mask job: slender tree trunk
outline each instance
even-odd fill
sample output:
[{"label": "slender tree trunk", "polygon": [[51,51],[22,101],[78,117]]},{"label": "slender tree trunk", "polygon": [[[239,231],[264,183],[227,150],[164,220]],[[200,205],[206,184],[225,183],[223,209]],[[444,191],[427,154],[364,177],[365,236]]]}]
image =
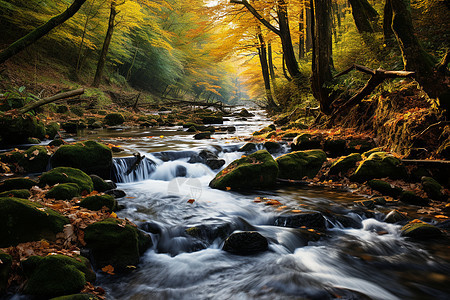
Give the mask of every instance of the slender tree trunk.
[{"label": "slender tree trunk", "polygon": [[369,10],[367,10],[367,5],[372,9],[373,9],[368,2],[366,6],[363,2],[367,2],[367,0],[349,0],[350,3],[352,8],[352,14],[357,28],[359,33],[373,33],[374,31],[372,24]]},{"label": "slender tree trunk", "polygon": [[86,0],[74,0],[74,2],[62,13],[52,18],[44,24],[38,27],[20,39],[16,41],[10,45],[4,50],[0,54],[0,64],[4,63],[7,60],[31,45],[44,36],[57,26],[63,23],[70,18],[79,10]]},{"label": "slender tree trunk", "polygon": [[311,7],[312,6],[308,5],[309,0],[303,0],[306,2],[304,3],[305,9],[305,48],[306,52],[310,52],[312,49],[312,33],[311,29],[312,15]]},{"label": "slender tree trunk", "polygon": [[277,102],[276,99],[277,84],[276,83],[275,72],[273,63],[273,59],[271,42],[268,42],[268,56],[269,72],[270,78],[272,85],[272,94],[275,102]]},{"label": "slender tree trunk", "polygon": [[332,57],[332,50],[331,13],[332,11],[331,0],[311,0],[312,14],[313,45],[312,79],[312,91],[315,98],[319,101],[321,111],[326,114],[330,113],[331,111],[330,105],[332,101],[328,96],[329,90],[325,87],[325,83],[331,81],[332,77],[331,73]]},{"label": "slender tree trunk", "polygon": [[263,78],[264,82],[265,92],[268,102],[268,106],[272,108],[277,107],[273,99],[272,94],[270,82],[269,65],[268,65],[266,45],[264,39],[260,26],[258,25],[257,27],[259,44],[258,51],[260,62]]},{"label": "slender tree trunk", "polygon": [[304,10],[302,9],[300,13],[299,28],[299,58],[301,59],[305,57],[305,45],[304,26]]},{"label": "slender tree trunk", "polygon": [[87,27],[91,18],[90,15],[92,11],[95,1],[96,0],[93,0],[90,5],[88,11],[86,15],[86,18],[83,29],[82,36],[79,47],[78,46],[77,60],[75,69],[75,73],[77,73],[80,71],[81,59],[82,48],[83,48],[85,36],[87,31]]},{"label": "slender tree trunk", "polygon": [[383,27],[384,41],[387,46],[392,46],[395,38],[395,35],[392,29],[393,12],[392,9],[391,0],[386,0],[384,7],[383,18]]},{"label": "slender tree trunk", "polygon": [[135,50],[131,64],[127,72],[126,79],[128,82],[131,76],[132,70],[132,69],[134,65],[138,51],[138,47],[136,45]]},{"label": "slender tree trunk", "polygon": [[112,1],[111,4],[110,13],[107,32],[105,38],[103,45],[98,62],[96,71],[94,79],[92,86],[94,87],[98,87],[100,83],[102,77],[107,55],[112,37],[115,25],[115,18],[117,14],[115,1]]}]

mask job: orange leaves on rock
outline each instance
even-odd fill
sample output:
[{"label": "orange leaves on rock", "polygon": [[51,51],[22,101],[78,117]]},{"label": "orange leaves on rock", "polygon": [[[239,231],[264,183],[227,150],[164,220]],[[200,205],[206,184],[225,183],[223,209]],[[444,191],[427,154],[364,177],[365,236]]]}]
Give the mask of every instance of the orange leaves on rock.
[{"label": "orange leaves on rock", "polygon": [[191,204],[193,204],[195,201],[195,199],[189,199],[187,202]]},{"label": "orange leaves on rock", "polygon": [[265,205],[276,206],[282,205],[282,203],[277,200],[273,199],[267,199],[266,203],[265,204]]},{"label": "orange leaves on rock", "polygon": [[115,275],[114,271],[114,267],[110,265],[108,265],[104,267],[101,270],[105,273],[106,273],[110,275]]}]

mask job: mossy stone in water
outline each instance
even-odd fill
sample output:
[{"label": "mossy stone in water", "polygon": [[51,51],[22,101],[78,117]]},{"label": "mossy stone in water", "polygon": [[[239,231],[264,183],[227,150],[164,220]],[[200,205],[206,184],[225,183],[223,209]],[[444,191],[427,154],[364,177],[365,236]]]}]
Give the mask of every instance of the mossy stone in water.
[{"label": "mossy stone in water", "polygon": [[46,125],[46,133],[49,139],[54,139],[60,129],[60,127],[59,123],[55,122],[52,122]]},{"label": "mossy stone in water", "polygon": [[104,192],[113,188],[111,185],[100,177],[96,175],[90,175],[90,179],[91,178],[93,182],[94,190],[100,192]]},{"label": "mossy stone in water", "polygon": [[95,274],[90,267],[89,262],[85,257],[81,257],[74,258],[62,255],[51,255],[46,257],[32,256],[21,263],[25,274],[28,279],[24,289],[24,293],[41,297],[51,297],[76,293],[82,290],[87,281],[91,282],[95,282]]},{"label": "mossy stone in water", "polygon": [[64,140],[60,139],[56,139],[52,141],[47,145],[51,146],[58,147],[62,145],[66,144]]},{"label": "mossy stone in water", "polygon": [[415,194],[414,192],[410,191],[403,191],[401,195],[399,200],[404,203],[416,205],[421,206],[425,206],[429,205],[429,200],[427,199],[425,199]]},{"label": "mossy stone in water", "polygon": [[51,159],[52,166],[57,167],[62,167],[60,166],[77,168],[89,174],[94,174],[104,178],[109,178],[112,166],[112,150],[106,146],[95,141],[86,141],[70,145],[63,145],[55,152]]},{"label": "mossy stone in water", "polygon": [[281,150],[281,145],[279,143],[270,141],[266,141],[264,144],[264,146],[269,152],[270,153],[275,153]]},{"label": "mossy stone in water", "polygon": [[442,234],[441,230],[437,227],[417,219],[411,221],[401,228],[401,235],[403,236],[410,237],[416,239],[423,240],[433,238],[440,237]]},{"label": "mossy stone in water", "polygon": [[11,151],[4,153],[0,154],[0,160],[4,163],[11,164],[18,163],[23,157],[23,153],[19,151],[13,150],[15,151]]},{"label": "mossy stone in water", "polygon": [[442,192],[443,187],[434,179],[431,177],[427,177],[425,176],[421,178],[421,182],[424,190],[427,195],[430,199],[437,200],[439,201],[444,200],[444,196]]},{"label": "mossy stone in water", "polygon": [[310,178],[315,177],[321,168],[323,163],[327,160],[325,152],[321,150],[307,150],[305,151],[297,151],[286,154],[281,156],[276,159],[279,167],[279,178],[286,179],[292,179],[296,180],[301,179],[306,176]]},{"label": "mossy stone in water", "polygon": [[23,167],[26,172],[33,173],[44,172],[47,168],[49,160],[51,156],[48,152],[45,146],[33,146],[25,151],[24,155],[20,161],[19,160],[19,165]]},{"label": "mossy stone in water", "polygon": [[28,190],[32,188],[33,186],[37,185],[37,182],[27,178],[12,178],[14,179],[9,179],[4,181],[0,183],[0,192],[12,190],[26,189]]},{"label": "mossy stone in water", "polygon": [[31,196],[31,193],[26,189],[20,189],[18,190],[13,190],[7,191],[0,193],[0,197],[14,197],[18,198],[27,199]]},{"label": "mossy stone in water", "polygon": [[68,223],[67,219],[58,213],[37,203],[28,200],[10,197],[0,198],[0,228],[3,228],[0,232],[0,247],[7,247],[16,245],[22,242],[34,241],[43,239],[54,240],[56,233],[63,231],[64,225]]},{"label": "mossy stone in water", "polygon": [[217,174],[213,180],[209,184],[210,187],[224,190],[228,188],[235,189],[266,188],[275,184],[278,173],[278,165],[267,150],[259,150],[254,153],[234,161],[223,170]]},{"label": "mossy stone in water", "polygon": [[79,197],[81,195],[80,188],[77,184],[73,183],[62,183],[64,184],[59,184],[54,187],[46,193],[46,198],[60,200],[69,200],[75,197]]},{"label": "mossy stone in water", "polygon": [[401,188],[394,186],[387,182],[382,180],[373,179],[368,182],[368,184],[372,189],[377,191],[384,195],[390,196],[395,198],[399,197],[403,190]]},{"label": "mossy stone in water", "polygon": [[222,249],[228,252],[239,255],[249,255],[254,254],[268,250],[268,242],[266,238],[259,233],[252,231],[246,232],[236,232],[231,235],[226,239]]},{"label": "mossy stone in water", "polygon": [[101,299],[92,294],[72,294],[74,295],[69,295],[57,297],[50,299],[51,300],[99,300]]},{"label": "mossy stone in water", "polygon": [[139,258],[147,248],[151,246],[151,240],[149,236],[143,233],[136,228],[128,224],[123,226],[120,220],[110,218],[90,225],[85,230],[85,234],[84,239],[94,258],[94,264],[98,269],[111,264],[117,272],[126,271],[128,266],[136,266],[139,262]]},{"label": "mossy stone in water", "polygon": [[79,126],[78,122],[74,122],[68,121],[70,122],[65,122],[61,124],[61,128],[67,132],[68,133],[77,133]]},{"label": "mossy stone in water", "polygon": [[210,139],[211,137],[211,133],[209,132],[202,132],[198,133],[194,135],[194,139],[198,140],[203,139]]},{"label": "mossy stone in water", "polygon": [[339,173],[344,174],[352,168],[355,167],[357,162],[362,160],[361,154],[357,153],[353,153],[349,155],[341,157],[331,165],[329,172],[330,175],[338,175]]},{"label": "mossy stone in water", "polygon": [[115,126],[123,124],[125,121],[125,120],[124,116],[120,113],[110,113],[105,116],[104,121],[107,125],[111,126]]},{"label": "mossy stone in water", "polygon": [[6,290],[11,269],[12,263],[12,257],[8,254],[1,252],[0,253],[0,262],[1,260],[0,269],[0,295],[2,295]]},{"label": "mossy stone in water", "polygon": [[237,151],[242,152],[252,152],[257,151],[257,145],[254,143],[250,142],[245,144]]},{"label": "mossy stone in water", "polygon": [[51,186],[60,183],[73,183],[77,184],[80,188],[81,192],[86,191],[89,193],[93,191],[93,183],[91,178],[87,174],[82,171],[78,169],[67,167],[58,167],[47,172],[41,175],[39,182],[40,186],[50,185]]},{"label": "mossy stone in water", "polygon": [[386,152],[376,152],[371,154],[368,158],[361,163],[354,173],[350,178],[352,180],[358,182],[363,182],[371,179],[388,177],[392,179],[399,179],[406,178],[407,174],[406,169],[403,164],[402,161],[391,154]]},{"label": "mossy stone in water", "polygon": [[81,207],[84,207],[91,210],[100,210],[104,207],[107,207],[110,211],[114,211],[117,207],[117,202],[114,198],[113,196],[105,194],[106,195],[96,195],[87,197],[82,200],[79,204]]}]

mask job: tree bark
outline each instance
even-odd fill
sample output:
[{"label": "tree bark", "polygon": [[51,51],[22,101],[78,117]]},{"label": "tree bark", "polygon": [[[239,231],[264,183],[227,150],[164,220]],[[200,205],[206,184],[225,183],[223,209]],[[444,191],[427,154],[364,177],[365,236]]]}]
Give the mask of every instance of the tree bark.
[{"label": "tree bark", "polygon": [[4,63],[8,59],[17,54],[26,48],[31,45],[44,36],[57,26],[63,23],[70,18],[79,10],[86,0],[74,0],[71,6],[67,8],[64,12],[52,18],[44,24],[38,27],[20,39],[16,41],[10,45],[4,50],[0,54],[0,64]]},{"label": "tree bark", "polygon": [[268,50],[267,48],[268,54],[268,58],[269,72],[271,85],[272,97],[275,103],[277,103],[276,95],[277,87],[275,75],[275,71],[274,69],[272,51],[271,43],[269,40],[268,45]]},{"label": "tree bark", "polygon": [[94,87],[98,87],[100,83],[102,77],[107,55],[112,37],[115,25],[115,18],[117,14],[115,1],[111,2],[110,14],[109,18],[108,27],[103,45],[98,62],[96,71],[94,79],[92,86]]},{"label": "tree bark", "polygon": [[325,87],[325,83],[331,81],[332,77],[331,73],[332,59],[332,37],[331,24],[332,26],[331,15],[332,10],[331,0],[311,0],[312,14],[312,18],[313,44],[313,54],[312,69],[311,86],[314,97],[320,102],[320,111],[326,114],[331,113],[331,101],[328,96],[329,90]]},{"label": "tree bark", "polygon": [[393,13],[391,4],[391,0],[386,0],[384,7],[383,18],[383,25],[384,43],[388,46],[394,45],[393,44],[393,40],[394,42],[395,37],[394,33],[392,29],[392,25]]},{"label": "tree bark", "polygon": [[260,26],[258,25],[257,29],[258,31],[258,35],[257,33],[259,44],[258,51],[260,62],[263,77],[266,97],[267,97],[268,105],[271,108],[276,108],[277,106],[273,99],[272,94],[270,82],[269,65],[268,66],[267,51],[266,46],[262,32]]},{"label": "tree bark", "polygon": [[306,52],[308,52],[312,50],[312,32],[311,28],[312,16],[312,10],[310,5],[308,6],[307,7],[308,1],[309,0],[305,0],[305,26],[306,26],[305,33],[306,38],[305,39],[305,48]]},{"label": "tree bark", "polygon": [[17,111],[21,114],[25,113],[31,110],[41,106],[58,100],[67,98],[83,94],[84,92],[84,88],[80,88],[80,89],[70,91],[62,93],[49,97],[40,100],[32,103],[21,108]]},{"label": "tree bark", "polygon": [[[366,7],[363,3],[363,2],[368,0],[349,0],[350,4],[352,8],[352,14],[357,28],[359,33],[372,33],[374,32],[374,28],[373,28],[369,18],[368,12],[366,12]],[[369,5],[371,4],[367,3],[370,7],[370,8],[374,9]]]}]

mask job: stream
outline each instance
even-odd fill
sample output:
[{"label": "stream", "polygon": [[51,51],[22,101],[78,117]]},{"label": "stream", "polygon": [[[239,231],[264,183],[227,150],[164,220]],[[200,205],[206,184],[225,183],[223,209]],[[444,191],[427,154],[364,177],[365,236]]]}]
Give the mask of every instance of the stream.
[{"label": "stream", "polygon": [[[365,199],[349,192],[323,188],[300,186],[280,186],[271,190],[256,190],[241,192],[215,190],[207,186],[218,170],[213,171],[203,163],[193,163],[191,159],[204,149],[214,152],[228,164],[245,153],[237,151],[245,142],[235,138],[250,136],[252,132],[270,124],[262,111],[252,111],[257,116],[242,120],[232,117],[221,126],[236,126],[236,133],[215,133],[212,140],[195,140],[179,127],[141,129],[105,130],[93,132],[82,132],[78,138],[100,138],[104,141],[120,145],[125,151],[115,158],[116,179],[119,188],[125,191],[127,196],[118,200],[124,208],[117,213],[119,217],[133,221],[151,234],[154,246],[145,253],[137,270],[126,275],[116,276],[99,275],[98,284],[106,290],[109,299],[450,299],[450,270],[449,247],[432,242],[418,243],[400,236],[400,226],[383,222],[384,215],[392,208],[377,208],[372,213],[356,209],[352,201]],[[239,256],[220,250],[225,239],[219,235],[210,235],[202,240],[186,235],[186,229],[194,227],[201,228],[208,232],[256,230],[269,240],[269,250],[255,255]],[[327,229],[318,241],[306,241],[297,229],[273,225],[278,216],[292,214],[292,210],[307,212],[319,212],[325,217]],[[134,173],[126,174],[130,161],[129,157],[134,151],[146,156]],[[256,197],[264,197],[277,200],[282,203],[281,208],[254,201]],[[282,147],[277,156],[287,152],[287,147]]]}]

